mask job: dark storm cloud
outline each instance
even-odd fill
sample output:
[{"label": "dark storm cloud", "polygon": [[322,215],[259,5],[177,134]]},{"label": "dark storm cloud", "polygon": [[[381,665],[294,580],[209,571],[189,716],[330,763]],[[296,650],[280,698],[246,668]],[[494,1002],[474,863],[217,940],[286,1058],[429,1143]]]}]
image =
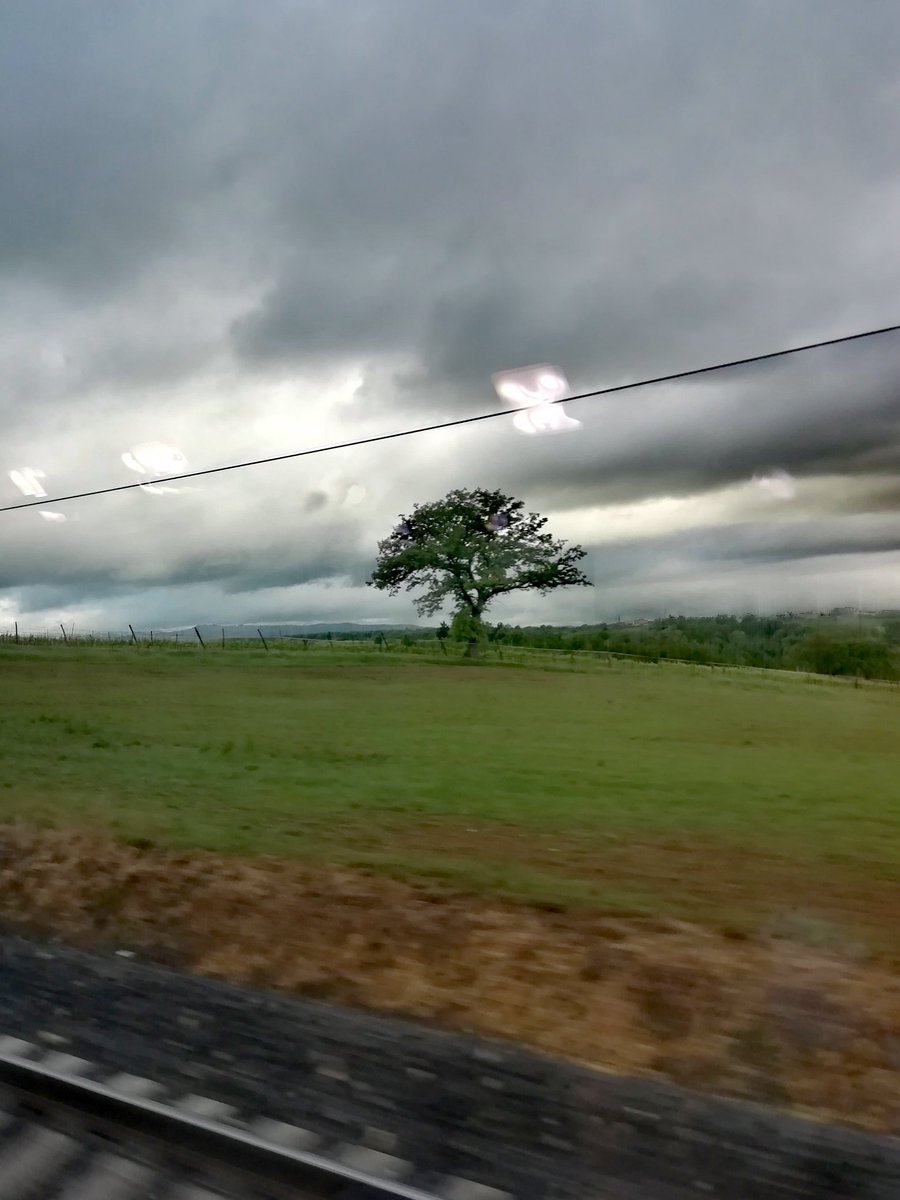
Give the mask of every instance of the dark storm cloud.
[{"label": "dark storm cloud", "polygon": [[773,468],[787,470],[799,480],[832,474],[867,481],[874,501],[881,507],[898,507],[896,493],[879,475],[888,473],[900,477],[900,334],[888,334],[877,340],[832,348],[746,369],[735,380],[728,371],[675,386],[662,385],[567,405],[565,410],[582,421],[582,431],[557,439],[549,453],[539,441],[526,443],[516,461],[517,477],[564,507],[603,503],[621,503],[660,495],[679,496],[746,481]]},{"label": "dark storm cloud", "polygon": [[249,8],[226,0],[112,9],[86,0],[37,6],[20,2],[5,7],[5,211],[0,252],[11,270],[54,282],[107,291],[184,245],[252,262],[272,282],[266,297],[234,324],[236,346],[252,362],[294,362],[316,355],[409,351],[426,380],[468,384],[533,356],[559,358],[576,378],[671,361],[840,317],[847,296],[840,244],[850,204],[888,175],[900,144],[888,106],[900,12],[874,3],[863,19],[769,3],[735,17],[710,1],[626,6],[569,0],[563,21],[552,5],[532,3],[281,5]]},{"label": "dark storm cloud", "polygon": [[186,244],[213,253],[212,230],[226,258],[246,253],[271,284],[267,296],[234,324],[234,344],[252,362],[298,362],[313,356],[405,351],[418,361],[421,381],[471,385],[535,355],[562,361],[576,380],[738,346],[834,316],[846,297],[834,240],[845,232],[847,205],[884,177],[899,145],[895,121],[885,121],[885,87],[894,79],[889,35],[900,32],[900,15],[883,4],[862,21],[806,19],[769,4],[735,19],[708,2],[686,3],[676,20],[666,5],[620,7],[570,1],[564,20],[544,4],[358,4],[340,11],[311,4],[255,9],[195,2],[108,11],[96,2],[7,7],[5,138],[10,158],[3,254],[12,270],[103,291]]},{"label": "dark storm cloud", "polygon": [[[362,367],[355,398],[321,400],[316,376],[264,427],[282,451],[407,424],[493,408],[492,372],[539,360],[558,362],[578,391],[899,320],[899,8],[890,0],[870,0],[863,8],[770,0],[740,9],[711,0],[545,3],[540,0],[315,2],[207,0],[116,6],[93,0],[9,0],[0,47],[0,416],[11,467],[27,461],[91,485],[120,481],[119,441],[183,434],[194,467],[254,456],[254,421],[269,401],[266,385],[290,387],[298,372]],[[178,591],[205,605],[337,576],[360,585],[392,513],[458,485],[507,486],[534,508],[564,510],[700,493],[778,466],[805,481],[834,474],[842,485],[809,501],[818,513],[806,536],[783,526],[668,536],[655,546],[689,573],[720,562],[713,545],[749,564],[889,550],[893,535],[865,514],[896,512],[900,441],[900,339],[883,339],[840,351],[570,406],[583,427],[577,435],[528,441],[503,422],[451,437],[380,446],[351,460],[372,501],[340,521],[312,467],[298,465],[294,492],[234,478],[176,511],[106,506],[58,528],[4,524],[0,584],[33,606],[113,602],[122,589],[144,587],[172,614]],[[614,552],[636,569],[651,543]]]},{"label": "dark storm cloud", "polygon": [[204,106],[209,84],[208,62],[199,53],[198,5],[116,6],[84,0],[53,0],[38,7],[24,0],[11,0],[3,8],[3,37],[0,46],[0,131],[4,152],[3,219],[0,223],[0,262],[9,273],[95,294],[124,285],[141,270],[147,258],[172,244],[212,181]]},{"label": "dark storm cloud", "polygon": [[[67,593],[73,602],[97,599],[116,587],[164,586],[217,582],[225,593],[297,585],[345,576],[360,584],[370,570],[374,554],[352,523],[332,518],[305,533],[272,523],[260,507],[255,507],[252,539],[231,534],[226,523],[218,527],[191,520],[191,509],[159,516],[154,524],[141,521],[138,544],[133,545],[134,523],[126,527],[114,522],[106,539],[90,537],[90,552],[74,556],[72,549],[83,542],[70,525],[41,526],[37,521],[19,529],[16,543],[10,538],[9,552],[0,562],[0,589],[14,591],[25,577],[29,586],[57,589],[60,595]],[[201,536],[177,542],[177,531],[182,524],[195,527]],[[99,515],[101,531],[105,524]]]},{"label": "dark storm cloud", "polygon": [[632,563],[656,564],[665,560],[692,563],[697,571],[712,563],[759,563],[780,564],[831,555],[835,556],[891,552],[900,549],[900,532],[895,521],[879,522],[867,516],[855,523],[846,517],[836,520],[801,520],[772,523],[757,522],[728,526],[705,526],[687,531],[635,540],[597,547],[596,552],[603,560],[609,553],[618,561],[625,562],[630,555]]},{"label": "dark storm cloud", "polygon": [[880,36],[900,32],[900,15],[882,4],[863,22],[808,20],[767,4],[737,18],[705,2],[682,5],[677,18],[663,5],[621,7],[572,3],[563,20],[547,5],[383,7],[370,24],[365,52],[350,41],[336,83],[361,100],[350,106],[325,86],[339,119],[309,122],[308,94],[286,85],[277,100],[298,115],[302,146],[281,161],[273,185],[282,222],[296,237],[266,300],[236,326],[236,345],[252,361],[292,361],[320,352],[369,353],[374,345],[411,354],[419,366],[408,379],[418,396],[424,384],[473,387],[499,368],[542,357],[559,362],[584,383],[645,367],[685,365],[686,356],[766,348],[766,343],[841,320],[848,304],[846,264],[841,260],[848,210],[888,175],[900,141],[887,107],[896,67]]}]

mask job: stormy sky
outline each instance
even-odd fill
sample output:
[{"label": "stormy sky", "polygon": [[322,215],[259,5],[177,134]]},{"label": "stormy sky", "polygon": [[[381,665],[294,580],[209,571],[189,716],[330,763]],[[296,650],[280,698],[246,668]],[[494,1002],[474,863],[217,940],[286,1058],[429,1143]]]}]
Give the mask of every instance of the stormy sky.
[{"label": "stormy sky", "polygon": [[[570,622],[646,614],[900,605],[900,335],[893,334],[768,363],[568,404],[578,430],[528,437],[504,419],[199,479],[175,494],[138,490],[53,505],[53,496],[136,481],[121,455],[152,442],[177,448],[195,470],[494,410],[493,372],[537,362],[558,364],[576,393],[900,322],[900,7],[892,0],[760,0],[738,6],[707,0],[413,0],[156,0],[151,4],[82,0],[4,0],[0,18],[0,504],[28,499],[7,472],[41,471],[50,519],[34,508],[0,514],[0,627],[161,628],[197,622],[415,620],[411,601],[365,588],[379,541],[411,506],[457,487],[503,488],[549,517],[553,532],[584,545],[594,588],[503,599],[490,615],[507,621]],[[759,483],[778,471],[791,477],[788,489]]]}]

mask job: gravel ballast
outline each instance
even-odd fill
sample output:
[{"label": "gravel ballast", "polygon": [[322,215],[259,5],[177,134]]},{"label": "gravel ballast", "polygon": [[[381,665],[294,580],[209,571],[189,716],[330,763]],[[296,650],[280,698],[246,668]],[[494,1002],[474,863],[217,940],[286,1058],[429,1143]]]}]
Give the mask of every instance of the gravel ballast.
[{"label": "gravel ballast", "polygon": [[867,1200],[900,1196],[900,1141],[809,1122],[755,1105],[726,1101],[650,1080],[621,1078],[545,1058],[510,1045],[441,1031],[424,1025],[185,975],[114,952],[88,953],[51,941],[34,941],[11,935],[0,938],[0,1033],[48,1043],[99,1064],[212,1096],[242,1109],[352,1140],[390,1144],[426,1169],[465,1176],[521,1196],[573,1198],[589,1194],[669,1200],[682,1196]]}]

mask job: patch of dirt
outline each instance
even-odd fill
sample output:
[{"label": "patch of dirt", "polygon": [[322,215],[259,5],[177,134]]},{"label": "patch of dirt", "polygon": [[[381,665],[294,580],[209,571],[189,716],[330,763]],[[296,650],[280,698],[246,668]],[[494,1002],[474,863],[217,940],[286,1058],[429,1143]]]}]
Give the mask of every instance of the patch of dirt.
[{"label": "patch of dirt", "polygon": [[621,918],[577,910],[559,912],[467,896],[441,887],[416,886],[357,871],[319,868],[273,859],[240,860],[202,853],[164,850],[145,842],[129,846],[85,831],[4,826],[0,828],[0,919],[25,929],[51,931],[76,945],[115,945],[198,973],[430,1020],[465,1030],[514,1039],[537,1049],[615,1072],[656,1076],[717,1093],[787,1106],[807,1115],[900,1134],[900,976],[891,964],[811,948],[787,937],[735,938],[677,920]]},{"label": "patch of dirt", "polygon": [[784,913],[799,910],[850,930],[870,932],[880,948],[893,950],[900,957],[900,879],[860,869],[859,863],[831,860],[803,863],[795,855],[764,852],[744,844],[702,833],[636,836],[590,830],[564,833],[477,821],[469,829],[455,820],[434,818],[390,832],[392,852],[428,858],[439,845],[442,858],[501,863],[509,860],[547,876],[559,875],[615,890],[622,888],[658,896],[680,912],[713,916],[723,913],[743,914],[760,924],[781,920]]}]

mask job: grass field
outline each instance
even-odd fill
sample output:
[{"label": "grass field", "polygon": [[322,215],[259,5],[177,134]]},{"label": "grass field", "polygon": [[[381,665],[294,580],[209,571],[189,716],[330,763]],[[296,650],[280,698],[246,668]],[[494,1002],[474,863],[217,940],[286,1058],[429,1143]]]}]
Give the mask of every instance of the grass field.
[{"label": "grass field", "polygon": [[584,669],[463,664],[327,646],[210,650],[115,646],[6,646],[0,648],[3,695],[0,717],[0,820],[98,828],[153,844],[367,866],[399,876],[441,878],[463,888],[547,903],[675,915],[738,931],[786,920],[890,943],[900,894],[900,694],[891,689],[795,679],[783,674],[600,662]]}]

